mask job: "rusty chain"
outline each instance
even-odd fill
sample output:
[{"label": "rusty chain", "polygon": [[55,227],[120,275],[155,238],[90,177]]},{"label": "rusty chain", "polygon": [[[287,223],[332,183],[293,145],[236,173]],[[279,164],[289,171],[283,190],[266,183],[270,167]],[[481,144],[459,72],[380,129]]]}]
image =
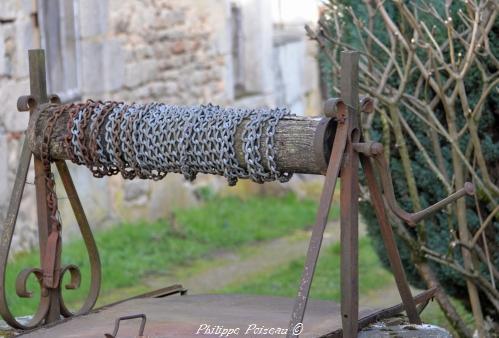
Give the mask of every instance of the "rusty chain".
[{"label": "rusty chain", "polygon": [[45,286],[49,288],[56,288],[59,283],[60,272],[58,269],[58,260],[60,256],[61,244],[61,225],[58,207],[58,201],[56,192],[54,175],[51,169],[50,146],[51,137],[53,132],[54,126],[57,120],[65,111],[63,106],[57,106],[56,111],[47,119],[47,126],[43,134],[43,140],[40,151],[40,159],[42,163],[45,175],[44,179],[47,192],[46,201],[49,214],[49,221],[50,231],[47,240],[47,247],[43,263],[43,276]]},{"label": "rusty chain", "polygon": [[[276,180],[286,183],[291,177],[291,173],[282,173],[278,170],[275,156],[274,141],[277,123],[290,112],[285,108],[269,109],[224,108],[210,104],[197,106],[179,106],[156,103],[128,105],[122,102],[100,101],[89,100],[85,103],[62,105],[61,109],[69,112],[65,143],[70,159],[77,164],[86,165],[96,178],[119,173],[126,179],[138,178],[160,180],[169,172],[181,173],[189,180],[194,180],[198,172],[226,176],[229,185],[234,185],[239,178],[247,178],[259,183]],[[239,126],[243,127],[242,138],[242,146],[245,165],[241,164],[236,155],[236,133]]]}]

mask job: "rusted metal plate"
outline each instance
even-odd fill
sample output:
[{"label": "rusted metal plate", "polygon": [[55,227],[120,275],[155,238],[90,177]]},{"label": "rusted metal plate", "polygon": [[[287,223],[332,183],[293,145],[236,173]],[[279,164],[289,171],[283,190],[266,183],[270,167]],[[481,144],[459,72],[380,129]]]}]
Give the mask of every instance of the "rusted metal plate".
[{"label": "rusted metal plate", "polygon": [[[133,299],[84,316],[76,317],[60,324],[47,328],[42,328],[22,336],[26,338],[30,337],[45,338],[60,337],[83,338],[104,337],[104,334],[113,332],[116,318],[137,314],[145,314],[147,318],[144,335],[150,337],[166,337],[170,338],[181,337],[197,337],[201,335],[216,337],[222,337],[222,330],[239,329],[239,335],[249,337],[258,336],[285,336],[284,330],[288,327],[290,314],[293,304],[293,299],[280,297],[250,296],[240,295],[180,295],[161,298],[149,298]],[[301,337],[318,337],[334,331],[340,328],[339,305],[329,301],[309,300]],[[140,321],[122,321],[116,338],[137,337]],[[264,335],[261,331],[272,328],[282,330],[283,334]],[[374,313],[374,310],[362,310],[361,317]],[[210,334],[210,329],[216,330],[218,325],[220,333]]]}]

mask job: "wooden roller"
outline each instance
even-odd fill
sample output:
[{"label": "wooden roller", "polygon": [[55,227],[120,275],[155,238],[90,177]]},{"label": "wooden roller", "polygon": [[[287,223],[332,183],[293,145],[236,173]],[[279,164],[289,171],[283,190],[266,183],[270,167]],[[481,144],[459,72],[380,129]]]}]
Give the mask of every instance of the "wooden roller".
[{"label": "wooden roller", "polygon": [[[279,171],[284,172],[308,174],[325,174],[336,127],[336,122],[334,118],[289,116],[281,119],[276,128],[274,143],[276,155],[276,163]],[[39,156],[41,145],[43,141],[43,132],[47,127],[47,119],[58,109],[57,105],[45,106],[38,108],[31,118],[27,132],[28,142],[34,154]],[[50,155],[53,160],[70,160],[64,139],[67,133],[67,128],[69,113],[64,113],[55,123],[50,144]],[[245,163],[243,152],[242,132],[248,120],[244,120],[237,129],[235,145],[237,159],[244,167]],[[266,150],[266,141],[261,143],[261,154],[264,155]],[[104,127],[99,131],[104,134]],[[86,131],[88,138],[89,127]],[[262,141],[265,136],[262,135]]]}]

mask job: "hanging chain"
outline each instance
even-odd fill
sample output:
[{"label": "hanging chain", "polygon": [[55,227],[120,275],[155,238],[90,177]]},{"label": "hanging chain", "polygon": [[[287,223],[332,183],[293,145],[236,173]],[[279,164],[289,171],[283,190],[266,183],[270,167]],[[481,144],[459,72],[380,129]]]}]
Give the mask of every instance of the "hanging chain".
[{"label": "hanging chain", "polygon": [[[290,114],[285,108],[269,109],[257,109],[225,108],[209,104],[198,106],[179,106],[156,103],[127,105],[121,102],[89,101],[85,103],[67,105],[60,108],[69,112],[65,144],[70,158],[74,163],[86,165],[97,178],[120,173],[126,179],[138,178],[160,180],[169,172],[181,173],[189,180],[195,179],[198,173],[222,175],[227,178],[229,185],[234,185],[239,178],[248,178],[255,182],[261,183],[276,180],[284,182],[291,178],[291,173],[280,172],[277,167],[274,142],[277,125],[282,118]],[[236,155],[236,135],[238,128],[242,128],[242,146],[245,165],[241,164]]]},{"label": "hanging chain", "polygon": [[61,225],[58,208],[58,202],[55,187],[55,182],[54,175],[51,169],[50,147],[50,143],[55,123],[58,119],[65,111],[63,106],[58,105],[52,115],[48,118],[46,127],[43,134],[43,140],[40,151],[40,157],[44,170],[45,176],[44,178],[47,191],[46,201],[49,214],[49,220],[50,231],[48,235],[46,251],[43,261],[43,271],[44,285],[49,288],[55,288],[59,285],[60,271],[58,268],[60,256],[61,244]]},{"label": "hanging chain", "polygon": [[47,126],[43,134],[43,142],[41,145],[40,157],[45,171],[45,182],[48,193],[47,198],[47,203],[50,213],[50,218],[52,227],[52,231],[56,230],[60,230],[60,225],[57,204],[57,198],[55,190],[55,183],[54,176],[51,170],[51,162],[49,148],[54,126],[58,118],[65,112],[63,106],[58,106],[54,113],[49,118],[47,122]]}]

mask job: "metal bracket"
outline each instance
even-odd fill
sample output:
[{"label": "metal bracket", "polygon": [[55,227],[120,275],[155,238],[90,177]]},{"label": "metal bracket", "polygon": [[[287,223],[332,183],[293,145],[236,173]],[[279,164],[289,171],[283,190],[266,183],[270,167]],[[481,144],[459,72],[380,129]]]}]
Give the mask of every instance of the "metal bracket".
[{"label": "metal bracket", "polygon": [[[328,98],[324,103],[323,108],[323,112],[326,117],[332,118],[336,119],[339,123],[343,123],[346,117],[345,113],[346,105],[341,98]],[[359,101],[359,105],[361,113],[370,113],[374,112],[374,102],[372,98],[368,96],[360,96]]]},{"label": "metal bracket", "polygon": [[23,112],[24,112],[36,109],[36,108],[38,104],[36,98],[32,95],[23,95],[25,96],[20,96],[17,101],[17,107],[18,111]]}]

